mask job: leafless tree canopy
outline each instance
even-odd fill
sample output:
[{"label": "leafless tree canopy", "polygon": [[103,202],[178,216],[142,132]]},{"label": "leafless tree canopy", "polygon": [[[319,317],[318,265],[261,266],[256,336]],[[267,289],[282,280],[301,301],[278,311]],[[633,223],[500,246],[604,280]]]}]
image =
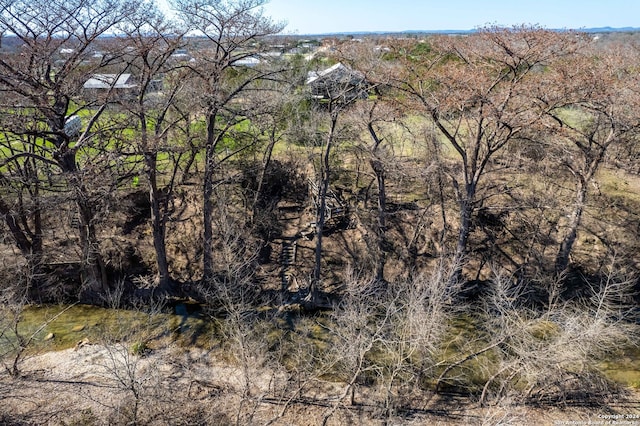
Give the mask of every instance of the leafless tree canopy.
[{"label": "leafless tree canopy", "polygon": [[[606,43],[579,32],[558,32],[535,27],[488,27],[464,36],[378,37],[305,39],[278,35],[284,27],[263,14],[264,0],[174,0],[169,18],[151,2],[111,0],[0,1],[0,321],[0,360],[7,376],[19,377],[49,318],[34,332],[22,324],[31,303],[78,303],[152,310],[149,321],[178,306],[195,305],[214,325],[207,332],[209,347],[237,369],[223,389],[234,389],[230,401],[214,379],[176,380],[176,385],[201,390],[203,400],[225,406],[224,419],[237,424],[276,423],[313,404],[318,424],[341,422],[356,412],[392,423],[427,400],[454,390],[484,406],[499,404],[606,404],[608,395],[621,390],[602,373],[602,360],[631,345],[636,327],[640,177],[638,139],[640,117],[637,45],[608,36]],[[124,327],[100,336],[101,380],[131,402],[110,401],[113,422],[138,424],[163,418],[153,400],[179,405],[185,402],[158,389],[164,378],[156,366],[186,374],[205,367],[198,360],[168,367],[162,359],[144,358],[154,338],[140,339]],[[190,313],[183,312],[172,337],[185,331]]]}]

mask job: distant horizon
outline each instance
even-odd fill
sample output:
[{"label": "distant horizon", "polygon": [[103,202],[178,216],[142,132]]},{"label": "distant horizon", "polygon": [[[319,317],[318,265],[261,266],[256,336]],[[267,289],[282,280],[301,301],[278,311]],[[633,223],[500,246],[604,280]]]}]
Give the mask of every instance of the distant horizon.
[{"label": "distant horizon", "polygon": [[321,3],[307,0],[270,0],[264,7],[264,14],[277,22],[285,22],[286,26],[282,34],[303,35],[427,32],[468,32],[492,25],[507,27],[527,25],[556,30],[572,30],[603,29],[620,30],[640,28],[640,2],[629,4],[628,0],[610,0],[606,2],[599,0],[534,0],[517,2],[502,0],[464,0],[432,1],[396,0],[392,4],[387,0],[325,0]]},{"label": "distant horizon", "polygon": [[[285,36],[303,37],[316,36],[357,35],[383,35],[387,34],[391,35],[410,34],[468,34],[476,32],[482,29],[482,27],[471,29],[458,29],[426,30],[416,29],[412,30],[390,31],[378,31],[374,30],[368,31],[343,31],[335,32],[313,33],[287,33],[286,31],[276,35]],[[591,33],[624,32],[640,32],[640,26],[636,27],[609,27],[571,28],[544,28],[553,31],[571,31]],[[503,28],[507,26],[498,26]]]}]

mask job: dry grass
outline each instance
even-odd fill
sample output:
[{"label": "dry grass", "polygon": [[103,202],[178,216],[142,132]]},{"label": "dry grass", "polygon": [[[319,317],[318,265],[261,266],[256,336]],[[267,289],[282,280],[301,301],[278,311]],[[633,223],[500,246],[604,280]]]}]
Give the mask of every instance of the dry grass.
[{"label": "dry grass", "polygon": [[[75,351],[71,349],[48,353],[28,360],[25,376],[20,379],[0,378],[0,419],[9,424],[93,425],[128,424],[131,420],[131,396],[116,380],[114,366],[123,370],[128,361],[144,379],[140,384],[142,404],[138,413],[138,424],[236,424],[236,420],[245,421],[239,424],[320,425],[333,397],[339,396],[342,389],[329,382],[316,381],[309,383],[305,393],[291,399],[282,394],[288,385],[287,378],[267,369],[254,372],[254,388],[250,406],[241,396],[244,388],[241,368],[232,364],[222,363],[208,351],[170,347],[152,352],[145,358],[132,359],[116,346],[109,348],[99,345],[87,345]],[[413,425],[491,425],[500,424],[523,425],[554,425],[561,421],[589,422],[601,415],[627,415],[640,414],[637,406],[638,395],[629,397],[626,402],[613,400],[601,407],[538,408],[523,406],[506,401],[497,406],[480,407],[471,399],[450,394],[436,395],[427,392],[415,395],[413,410],[399,412],[391,423]],[[329,425],[351,424],[380,425],[379,413],[367,402],[367,393],[363,390],[356,406],[341,406],[328,421]]]}]

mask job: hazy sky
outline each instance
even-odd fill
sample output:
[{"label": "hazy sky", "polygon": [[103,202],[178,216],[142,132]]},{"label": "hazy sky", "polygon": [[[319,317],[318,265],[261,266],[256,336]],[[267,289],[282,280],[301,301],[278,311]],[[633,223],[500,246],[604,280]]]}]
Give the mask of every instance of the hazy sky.
[{"label": "hazy sky", "polygon": [[275,21],[287,21],[286,33],[310,34],[335,32],[364,31],[440,30],[445,29],[467,30],[490,24],[508,26],[522,24],[537,24],[545,28],[574,29],[609,26],[614,27],[640,27],[640,0],[437,0],[271,0],[265,7],[265,14],[271,16]]}]

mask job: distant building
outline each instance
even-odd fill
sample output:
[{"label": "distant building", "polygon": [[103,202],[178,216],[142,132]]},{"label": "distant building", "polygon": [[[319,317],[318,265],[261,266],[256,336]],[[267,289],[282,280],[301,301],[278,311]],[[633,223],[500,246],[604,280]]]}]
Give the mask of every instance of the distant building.
[{"label": "distant building", "polygon": [[260,64],[261,63],[260,59],[259,59],[255,57],[249,56],[244,58],[237,60],[233,62],[233,66],[250,67],[254,67]]},{"label": "distant building", "polygon": [[128,97],[133,95],[134,90],[137,86],[131,74],[94,74],[83,85],[83,89],[85,99],[92,100],[97,100],[109,93],[113,96],[120,99]]},{"label": "distant building", "polygon": [[192,60],[193,59],[192,57],[187,50],[188,49],[176,49],[173,54],[170,55],[170,59],[175,61],[178,62],[188,62]]},{"label": "distant building", "polygon": [[84,89],[109,89],[113,88],[118,90],[123,89],[131,89],[137,86],[133,81],[131,74],[95,74],[85,82],[83,86]]},{"label": "distant building", "polygon": [[283,56],[283,54],[281,51],[271,50],[270,51],[263,53],[262,56],[268,58],[266,59],[275,58],[279,58]]},{"label": "distant building", "polygon": [[348,102],[358,98],[367,98],[367,84],[363,74],[348,67],[341,63],[337,63],[331,67],[321,71],[314,72],[310,72],[306,81],[306,85],[310,88],[311,95],[314,99],[321,100],[328,100]]}]

